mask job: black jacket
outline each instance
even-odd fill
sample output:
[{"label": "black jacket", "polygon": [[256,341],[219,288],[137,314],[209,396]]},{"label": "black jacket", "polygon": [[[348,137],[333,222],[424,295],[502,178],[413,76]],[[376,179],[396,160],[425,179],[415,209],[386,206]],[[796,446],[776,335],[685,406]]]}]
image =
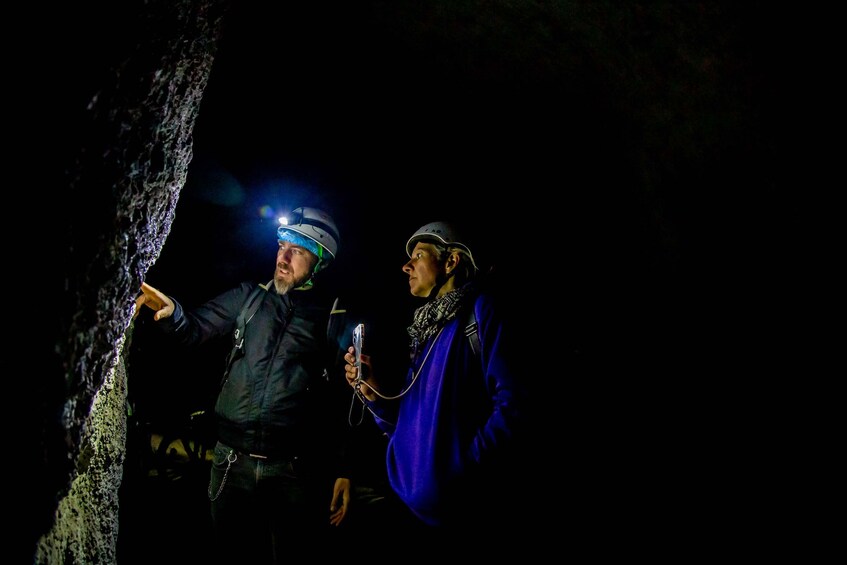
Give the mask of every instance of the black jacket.
[{"label": "black jacket", "polygon": [[[243,353],[233,362],[226,380],[222,385],[215,406],[217,438],[223,443],[244,454],[256,454],[276,458],[300,458],[311,461],[334,457],[343,442],[344,428],[339,425],[346,413],[341,405],[340,386],[346,389],[343,373],[334,374],[332,365],[339,357],[338,344],[327,344],[327,332],[332,300],[314,290],[292,291],[284,296],[277,295],[271,284],[269,291],[261,293],[259,307],[245,327]],[[184,345],[197,345],[220,336],[231,335],[235,328],[237,318],[256,284],[243,283],[237,287],[188,312],[176,300],[173,316],[160,322],[166,332],[171,333]],[[210,375],[210,379],[220,380],[221,375]]]}]

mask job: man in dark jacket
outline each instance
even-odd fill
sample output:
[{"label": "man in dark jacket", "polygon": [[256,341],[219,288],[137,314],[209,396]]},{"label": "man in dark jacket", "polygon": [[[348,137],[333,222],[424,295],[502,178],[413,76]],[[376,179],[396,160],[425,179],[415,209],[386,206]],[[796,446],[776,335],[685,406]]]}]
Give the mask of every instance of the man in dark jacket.
[{"label": "man in dark jacket", "polygon": [[[335,223],[325,212],[314,208],[297,208],[289,222],[278,229],[279,245],[274,276],[257,294],[255,284],[245,282],[188,312],[177,301],[145,283],[136,302],[136,316],[144,305],[155,311],[154,318],[162,329],[187,347],[238,331],[235,348],[215,404],[217,438],[209,488],[216,546],[220,549],[221,563],[277,563],[312,550],[301,544],[314,543],[316,532],[341,523],[347,511],[351,483],[333,463],[332,456],[339,451],[341,433],[331,428],[334,421],[329,383],[324,371],[331,356],[326,336],[332,305],[322,301],[315,291],[308,292],[315,276],[336,257],[339,238]],[[238,326],[238,319],[246,305],[250,306],[243,328]]]}]

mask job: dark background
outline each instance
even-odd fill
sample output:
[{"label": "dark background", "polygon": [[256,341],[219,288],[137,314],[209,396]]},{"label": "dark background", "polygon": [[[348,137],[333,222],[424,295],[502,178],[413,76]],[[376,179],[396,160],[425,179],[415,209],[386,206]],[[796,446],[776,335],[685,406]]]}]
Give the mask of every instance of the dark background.
[{"label": "dark background", "polygon": [[[564,38],[572,47],[547,39],[538,44],[531,34],[538,27],[565,25],[562,15],[532,7],[459,5],[432,11],[409,5],[267,5],[251,3],[232,7],[195,130],[195,153],[169,238],[146,280],[191,307],[244,280],[269,281],[274,263],[276,216],[301,205],[325,208],[335,219],[342,235],[337,262],[317,280],[380,321],[368,334],[405,347],[405,329],[415,305],[400,267],[406,262],[405,241],[419,226],[438,219],[460,223],[483,271],[493,264],[515,290],[514,302],[541,321],[586,307],[597,309],[618,299],[599,292],[598,283],[616,295],[669,267],[680,243],[676,234],[665,235],[669,217],[651,218],[654,197],[644,196],[626,131],[634,126],[590,64],[579,59],[579,37]],[[219,370],[221,352],[195,355],[174,352],[168,367],[156,362],[154,372],[133,386],[140,409],[180,409],[180,405],[206,402],[191,376]],[[135,355],[135,368],[146,373],[144,360]]]},{"label": "dark background", "polygon": [[[317,283],[357,303],[402,333],[415,306],[400,268],[406,260],[404,243],[417,227],[440,218],[461,223],[482,269],[492,265],[508,280],[533,358],[551,356],[543,346],[571,337],[584,358],[610,371],[696,372],[736,345],[740,324],[726,324],[717,335],[712,327],[730,313],[729,300],[750,295],[759,269],[783,243],[796,218],[785,215],[779,186],[776,86],[778,16],[755,2],[652,3],[621,6],[602,3],[447,3],[424,6],[413,3],[245,3],[231,8],[195,129],[194,156],[168,241],[146,280],[191,307],[244,280],[268,281],[274,262],[276,215],[301,205],[323,208],[335,218],[342,236],[337,260]],[[762,229],[780,223],[781,231]]]}]

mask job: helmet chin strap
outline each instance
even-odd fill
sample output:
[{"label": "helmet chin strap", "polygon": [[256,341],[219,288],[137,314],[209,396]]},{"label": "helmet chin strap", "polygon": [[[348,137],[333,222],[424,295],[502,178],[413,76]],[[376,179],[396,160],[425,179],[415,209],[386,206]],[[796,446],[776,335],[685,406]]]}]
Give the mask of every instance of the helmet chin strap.
[{"label": "helmet chin strap", "polygon": [[307,290],[311,288],[314,284],[313,277],[309,277],[309,279],[308,279],[300,285],[295,288],[295,290]]},{"label": "helmet chin strap", "polygon": [[322,246],[318,246],[319,252],[318,259],[309,277],[301,284],[296,287],[296,289],[301,290],[305,290],[310,289],[314,285],[314,281],[315,275],[319,272],[321,264],[323,260]]}]

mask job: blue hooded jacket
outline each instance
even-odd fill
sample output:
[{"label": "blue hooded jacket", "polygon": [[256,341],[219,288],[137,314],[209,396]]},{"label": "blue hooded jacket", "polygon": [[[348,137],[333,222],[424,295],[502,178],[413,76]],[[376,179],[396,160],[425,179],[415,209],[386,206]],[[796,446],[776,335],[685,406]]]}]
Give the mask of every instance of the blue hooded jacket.
[{"label": "blue hooded jacket", "polygon": [[489,489],[496,483],[498,475],[504,471],[519,429],[524,392],[515,379],[508,353],[507,337],[491,296],[482,293],[472,302],[480,339],[480,355],[475,355],[465,331],[465,316],[458,314],[424,344],[409,370],[404,388],[409,390],[397,401],[379,399],[369,404],[378,424],[390,437],[387,453],[387,468],[391,487],[420,519],[431,526],[446,526],[460,522],[472,511],[477,515],[487,501],[494,502]]}]

